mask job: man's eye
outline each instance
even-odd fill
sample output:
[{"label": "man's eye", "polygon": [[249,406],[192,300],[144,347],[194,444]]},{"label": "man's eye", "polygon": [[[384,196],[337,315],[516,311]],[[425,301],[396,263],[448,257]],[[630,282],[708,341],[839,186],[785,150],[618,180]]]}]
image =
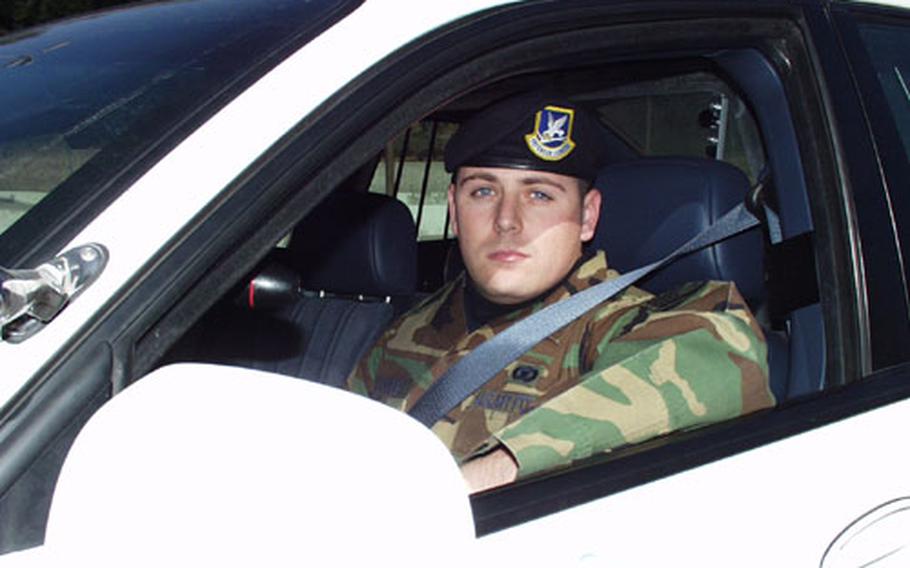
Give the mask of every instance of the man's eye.
[{"label": "man's eye", "polygon": [[547,192],[538,190],[532,190],[531,195],[532,199],[536,200],[547,201],[552,201],[553,198]]},{"label": "man's eye", "polygon": [[471,191],[471,196],[478,197],[488,197],[494,195],[493,189],[489,187],[480,187]]}]

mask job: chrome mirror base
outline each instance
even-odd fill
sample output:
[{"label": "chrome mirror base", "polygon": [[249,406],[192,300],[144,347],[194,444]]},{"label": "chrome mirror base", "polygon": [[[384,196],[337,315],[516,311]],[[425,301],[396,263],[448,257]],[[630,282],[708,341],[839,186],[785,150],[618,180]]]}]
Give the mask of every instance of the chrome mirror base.
[{"label": "chrome mirror base", "polygon": [[3,341],[18,343],[33,335],[53,319],[62,309],[100,276],[108,262],[108,251],[103,245],[92,243],[69,250],[57,257],[33,269],[8,269],[0,267],[0,335]]}]

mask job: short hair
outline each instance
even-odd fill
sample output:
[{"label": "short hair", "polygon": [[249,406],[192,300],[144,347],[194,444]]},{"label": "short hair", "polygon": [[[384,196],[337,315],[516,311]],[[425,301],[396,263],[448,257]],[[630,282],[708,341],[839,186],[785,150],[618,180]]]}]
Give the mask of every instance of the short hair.
[{"label": "short hair", "polygon": [[[577,182],[578,187],[581,195],[583,198],[593,187],[593,182],[580,178],[574,178]],[[461,168],[456,168],[454,172],[451,175],[451,184],[457,187],[458,179],[458,174]]]}]

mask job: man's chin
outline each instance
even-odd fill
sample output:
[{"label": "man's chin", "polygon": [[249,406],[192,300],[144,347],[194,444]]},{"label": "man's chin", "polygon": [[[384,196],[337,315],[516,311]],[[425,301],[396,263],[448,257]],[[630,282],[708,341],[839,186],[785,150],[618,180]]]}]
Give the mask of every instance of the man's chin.
[{"label": "man's chin", "polygon": [[482,287],[481,292],[487,299],[495,303],[504,305],[519,304],[534,298],[541,293],[534,290],[528,289],[524,283],[509,283],[505,284],[495,284],[490,286]]}]

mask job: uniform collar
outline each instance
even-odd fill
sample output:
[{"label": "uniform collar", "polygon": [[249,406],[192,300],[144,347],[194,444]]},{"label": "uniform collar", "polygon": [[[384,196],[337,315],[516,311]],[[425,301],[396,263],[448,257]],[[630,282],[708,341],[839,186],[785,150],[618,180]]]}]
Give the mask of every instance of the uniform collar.
[{"label": "uniform collar", "polygon": [[516,305],[497,304],[486,299],[478,292],[465,271],[462,275],[464,280],[463,289],[465,323],[469,334],[488,324],[498,331],[513,321],[524,317],[546,305],[554,303],[579,291],[600,283],[608,278],[608,274],[605,254],[601,251],[585,251],[563,279],[550,289],[536,297]]}]

